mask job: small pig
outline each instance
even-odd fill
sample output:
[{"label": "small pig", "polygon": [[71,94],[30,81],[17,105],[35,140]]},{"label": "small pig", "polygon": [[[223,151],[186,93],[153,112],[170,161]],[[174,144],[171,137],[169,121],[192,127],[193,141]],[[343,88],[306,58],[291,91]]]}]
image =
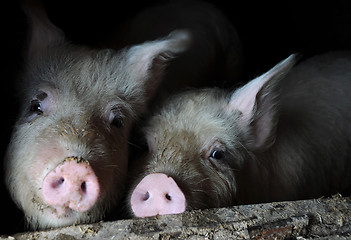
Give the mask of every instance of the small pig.
[{"label": "small pig", "polygon": [[[23,210],[30,227],[39,229],[69,225],[75,223],[86,223],[100,220],[108,210],[118,203],[124,190],[128,159],[128,141],[133,122],[146,110],[149,102],[163,90],[158,90],[165,69],[172,59],[186,50],[199,47],[197,56],[187,55],[196,64],[184,65],[184,71],[190,68],[200,71],[204,67],[196,63],[199,58],[204,61],[215,62],[207,52],[207,45],[211,52],[214,46],[219,49],[227,49],[217,38],[222,38],[221,31],[227,31],[226,26],[219,26],[214,29],[209,29],[203,45],[196,43],[200,38],[191,44],[191,35],[196,34],[196,21],[201,29],[210,20],[204,15],[194,21],[186,31],[172,29],[163,37],[116,50],[110,49],[92,49],[71,44],[65,38],[63,32],[50,22],[43,8],[34,1],[28,1],[26,12],[32,23],[32,27],[26,67],[20,82],[21,109],[19,118],[15,126],[5,159],[6,182],[12,197],[21,210]],[[179,88],[185,86],[180,83],[173,85]],[[224,44],[231,44],[223,38]]]},{"label": "small pig", "polygon": [[144,129],[149,149],[149,153],[141,160],[143,165],[138,171],[143,171],[137,178],[129,194],[130,211],[137,217],[180,213],[188,209],[229,206],[233,204],[243,204],[319,197],[341,191],[351,185],[351,52],[332,52],[306,60],[293,68],[297,56],[291,56],[266,73],[232,92],[216,89],[209,89],[188,91],[172,97],[159,111],[154,114]]}]

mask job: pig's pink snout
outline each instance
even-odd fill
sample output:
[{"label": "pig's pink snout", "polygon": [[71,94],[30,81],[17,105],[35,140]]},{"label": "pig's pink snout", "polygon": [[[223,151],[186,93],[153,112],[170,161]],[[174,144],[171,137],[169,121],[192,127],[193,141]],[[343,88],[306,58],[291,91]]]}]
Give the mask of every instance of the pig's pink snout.
[{"label": "pig's pink snout", "polygon": [[97,177],[88,162],[80,161],[76,161],[76,158],[72,158],[75,160],[67,160],[48,173],[44,179],[42,187],[42,191],[44,199],[48,205],[66,207],[79,212],[85,212],[92,208],[96,202],[99,196],[100,188]]},{"label": "pig's pink snout", "polygon": [[140,217],[145,217],[159,215],[172,214],[176,214],[184,212],[186,208],[186,199],[183,193],[178,186],[174,180],[174,179],[162,173],[154,173],[148,175],[142,179],[140,183],[136,187],[133,192],[131,196],[131,207],[133,212],[135,216]]}]

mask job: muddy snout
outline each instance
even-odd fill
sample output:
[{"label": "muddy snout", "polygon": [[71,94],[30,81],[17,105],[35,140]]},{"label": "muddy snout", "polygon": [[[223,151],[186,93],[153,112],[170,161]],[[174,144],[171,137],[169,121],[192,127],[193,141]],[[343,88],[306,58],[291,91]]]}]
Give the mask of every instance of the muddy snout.
[{"label": "muddy snout", "polygon": [[79,212],[85,212],[92,208],[95,204],[99,196],[100,188],[98,180],[92,168],[88,162],[76,157],[68,157],[54,169],[48,173],[44,179],[42,186],[42,192],[46,203],[51,206],[57,207],[61,206],[66,207]]},{"label": "muddy snout", "polygon": [[184,212],[186,208],[186,199],[184,194],[178,186],[172,177],[167,176],[166,174],[160,173],[154,173],[150,174],[143,178],[133,191],[131,197],[131,207],[133,212],[136,217],[145,217],[159,215],[174,214],[178,214]]}]

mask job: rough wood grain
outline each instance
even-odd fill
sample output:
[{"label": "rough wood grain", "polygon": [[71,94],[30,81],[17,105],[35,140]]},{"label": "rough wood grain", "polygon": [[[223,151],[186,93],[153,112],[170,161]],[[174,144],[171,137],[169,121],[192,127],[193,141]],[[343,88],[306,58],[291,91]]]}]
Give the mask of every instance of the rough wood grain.
[{"label": "rough wood grain", "polygon": [[351,239],[351,197],[343,198],[338,195],[331,198],[298,201],[292,202],[280,202],[254,205],[236,206],[228,208],[211,209],[191,211],[178,215],[161,216],[141,219],[131,219],[112,222],[101,222],[93,224],[71,226],[64,228],[35,232],[20,233],[12,236],[4,236],[0,239],[29,239],[33,240],[40,239],[53,239],[57,240],[70,239],[176,239]]}]

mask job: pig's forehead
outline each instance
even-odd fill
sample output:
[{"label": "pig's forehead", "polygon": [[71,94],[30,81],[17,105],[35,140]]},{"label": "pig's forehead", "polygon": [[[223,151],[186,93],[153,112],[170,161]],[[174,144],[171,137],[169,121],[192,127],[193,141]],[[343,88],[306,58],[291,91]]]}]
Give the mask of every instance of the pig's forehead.
[{"label": "pig's forehead", "polygon": [[224,93],[209,91],[197,91],[181,95],[177,98],[171,100],[162,110],[151,119],[147,128],[146,127],[149,136],[155,136],[160,139],[164,138],[168,135],[178,136],[172,141],[184,141],[189,139],[192,141],[197,141],[202,144],[213,139],[221,139],[226,142],[230,139],[235,140],[238,134],[238,127],[235,120],[237,117],[228,115],[225,109],[227,103],[227,99]]},{"label": "pig's forehead", "polygon": [[197,125],[192,128],[188,126],[179,127],[173,127],[169,125],[162,128],[158,128],[158,131],[153,133],[147,133],[147,137],[149,146],[152,150],[166,158],[183,157],[190,158],[205,154],[209,151],[216,142],[223,144],[224,148],[234,149],[233,146],[235,139],[231,137],[229,133],[230,129],[226,129],[224,125],[212,125],[209,124],[205,125]]},{"label": "pig's forehead", "polygon": [[220,135],[224,135],[226,128],[226,123],[225,119],[221,115],[220,110],[215,110],[210,108],[204,107],[200,107],[194,108],[194,106],[188,107],[183,105],[184,108],[180,111],[168,111],[161,114],[151,119],[149,126],[148,131],[153,133],[159,135],[160,137],[165,136],[165,133],[171,133],[171,131],[173,136],[178,136],[178,139],[199,138],[205,138],[209,136]]},{"label": "pig's forehead", "polygon": [[27,81],[30,87],[33,87],[33,83],[38,88],[45,86],[50,86],[56,89],[56,91],[59,95],[73,99],[74,98],[79,99],[88,97],[96,101],[100,99],[105,99],[108,101],[112,99],[116,100],[123,97],[120,85],[123,83],[120,81],[119,70],[122,66],[118,62],[116,54],[107,50],[103,51],[89,51],[84,49],[81,51],[62,52],[56,51],[48,52],[48,56],[41,58],[35,62],[35,66],[31,72],[31,76]]},{"label": "pig's forehead", "polygon": [[118,74],[118,69],[119,65],[113,65],[109,63],[107,59],[99,59],[87,57],[85,59],[69,66],[69,67],[60,71],[57,75],[57,79],[54,80],[64,89],[68,90],[75,91],[80,94],[86,94],[109,95],[116,94],[118,90],[120,77],[121,78]]},{"label": "pig's forehead", "polygon": [[124,77],[118,72],[121,72],[124,66],[118,54],[111,50],[91,50],[83,48],[70,48],[66,49],[57,47],[52,49],[42,56],[35,58],[29,68],[32,72],[32,78],[28,81],[46,81],[67,90],[69,89],[73,89],[79,92],[83,92],[86,91],[92,93],[98,91],[100,94],[102,88],[106,94],[107,92],[115,90],[119,83],[119,78]]},{"label": "pig's forehead", "polygon": [[201,126],[210,125],[217,126],[221,124],[224,113],[225,115],[226,98],[224,92],[220,95],[218,94],[219,92],[212,89],[206,89],[204,90],[186,92],[178,96],[170,101],[161,111],[160,118],[164,118],[166,122],[167,121],[174,121],[177,126],[177,122],[184,128],[193,128],[198,125],[203,125]]}]

